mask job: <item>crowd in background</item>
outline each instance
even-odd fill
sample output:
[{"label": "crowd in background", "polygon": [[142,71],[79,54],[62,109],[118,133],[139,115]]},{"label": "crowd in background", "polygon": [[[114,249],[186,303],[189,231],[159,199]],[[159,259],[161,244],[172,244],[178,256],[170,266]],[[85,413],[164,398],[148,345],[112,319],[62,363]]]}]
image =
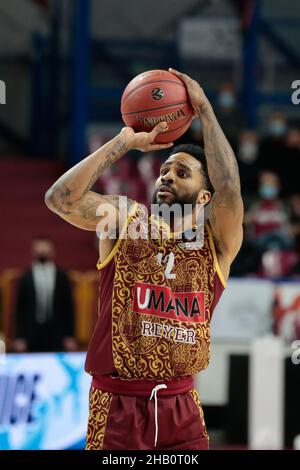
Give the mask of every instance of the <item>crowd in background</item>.
[{"label": "crowd in background", "polygon": [[[231,268],[231,276],[252,276],[271,279],[300,278],[300,189],[298,181],[298,162],[300,162],[300,127],[298,122],[291,123],[282,112],[272,112],[257,132],[246,128],[233,86],[229,83],[224,83],[220,88],[214,103],[214,108],[221,126],[232,146],[236,155],[240,173],[242,193],[245,208],[244,227],[244,241],[241,249]],[[15,352],[58,350],[75,350],[77,346],[74,336],[74,313],[71,289],[67,273],[56,267],[53,261],[54,246],[47,237],[39,237],[33,241],[32,250],[33,261],[32,266],[20,279],[16,293],[15,320],[15,339],[12,347]],[[145,153],[133,152],[105,171],[100,177],[94,189],[100,193],[108,194],[125,195],[150,207],[156,181],[162,161],[167,157],[165,152]],[[190,142],[204,145],[200,120],[194,120],[189,130],[177,143]]]},{"label": "crowd in background", "polygon": [[[216,97],[214,108],[219,121],[236,154],[240,173],[242,192],[245,208],[244,231],[244,241],[243,246],[232,267],[231,275],[238,276],[253,275],[274,278],[281,278],[300,275],[300,191],[298,167],[300,160],[300,123],[291,123],[281,111],[269,114],[267,121],[262,123],[261,130],[257,132],[246,128],[244,120],[233,85],[225,82],[220,87]],[[151,203],[154,185],[163,156],[155,153],[137,155],[122,159],[98,181],[98,190],[110,194],[124,194],[147,205]],[[189,131],[179,142],[187,141],[204,145],[200,120],[194,120]]]}]

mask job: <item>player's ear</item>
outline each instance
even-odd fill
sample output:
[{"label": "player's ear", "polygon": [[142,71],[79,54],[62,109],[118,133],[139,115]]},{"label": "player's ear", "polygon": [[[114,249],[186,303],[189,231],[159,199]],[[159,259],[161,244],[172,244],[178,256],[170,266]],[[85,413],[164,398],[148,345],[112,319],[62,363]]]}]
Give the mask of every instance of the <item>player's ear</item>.
[{"label": "player's ear", "polygon": [[208,204],[211,199],[211,192],[205,189],[201,189],[198,195],[198,199],[197,200],[198,204],[200,204],[204,205]]}]

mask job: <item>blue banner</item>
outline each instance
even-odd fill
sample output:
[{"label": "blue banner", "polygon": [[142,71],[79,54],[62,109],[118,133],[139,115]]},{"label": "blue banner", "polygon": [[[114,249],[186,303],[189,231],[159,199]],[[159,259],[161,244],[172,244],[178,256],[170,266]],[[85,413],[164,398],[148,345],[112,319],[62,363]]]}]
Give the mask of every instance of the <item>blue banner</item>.
[{"label": "blue banner", "polygon": [[10,450],[77,449],[84,448],[88,416],[88,397],[91,377],[84,372],[85,353],[50,353],[48,354],[7,354],[4,362],[0,366],[0,450]]}]

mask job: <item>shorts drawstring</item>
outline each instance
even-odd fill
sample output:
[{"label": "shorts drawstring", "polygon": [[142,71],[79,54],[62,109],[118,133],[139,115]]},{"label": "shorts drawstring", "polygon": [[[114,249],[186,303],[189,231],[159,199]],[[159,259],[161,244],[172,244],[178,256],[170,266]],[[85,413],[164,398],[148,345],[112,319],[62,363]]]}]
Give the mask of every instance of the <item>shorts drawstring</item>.
[{"label": "shorts drawstring", "polygon": [[158,419],[157,400],[157,394],[158,390],[162,389],[166,389],[168,387],[164,384],[160,384],[156,386],[152,390],[150,398],[151,401],[154,395],[155,413],[155,439],[154,446],[155,448],[157,444],[158,432]]}]

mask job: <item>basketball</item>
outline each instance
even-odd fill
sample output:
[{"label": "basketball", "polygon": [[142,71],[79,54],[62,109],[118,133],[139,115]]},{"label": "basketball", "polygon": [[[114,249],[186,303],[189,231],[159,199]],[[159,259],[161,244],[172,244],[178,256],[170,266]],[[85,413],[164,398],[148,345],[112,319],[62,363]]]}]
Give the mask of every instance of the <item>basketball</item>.
[{"label": "basketball", "polygon": [[168,131],[158,135],[155,140],[159,143],[169,143],[174,141],[184,134],[189,127],[193,117],[193,109],[190,103],[184,83],[178,78],[170,72],[162,70],[152,70],[141,74],[137,76],[128,84],[123,93],[121,101],[121,112],[124,123],[138,132],[144,131],[149,132],[161,121],[167,122],[168,126]]}]

